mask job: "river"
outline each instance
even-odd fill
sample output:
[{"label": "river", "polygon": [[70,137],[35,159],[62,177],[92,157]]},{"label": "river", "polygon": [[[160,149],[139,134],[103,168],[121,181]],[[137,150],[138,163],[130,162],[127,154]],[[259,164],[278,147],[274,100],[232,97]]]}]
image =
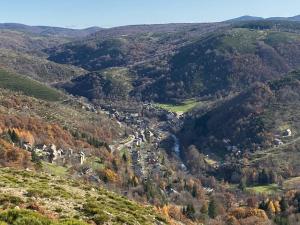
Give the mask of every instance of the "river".
[{"label": "river", "polygon": [[[173,134],[171,134],[172,139],[173,137],[174,143],[173,150],[176,155],[181,162],[182,162],[181,157],[181,151],[180,142],[178,138]],[[187,170],[187,168],[183,162],[181,165],[181,167],[183,170]]]}]

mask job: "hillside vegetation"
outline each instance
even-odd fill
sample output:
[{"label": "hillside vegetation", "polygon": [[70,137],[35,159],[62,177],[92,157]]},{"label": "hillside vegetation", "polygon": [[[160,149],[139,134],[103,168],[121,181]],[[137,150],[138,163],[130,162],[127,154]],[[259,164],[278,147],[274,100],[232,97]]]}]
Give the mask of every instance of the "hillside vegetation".
[{"label": "hillside vegetation", "polygon": [[[129,81],[133,87],[126,95],[139,99],[163,102],[176,102],[186,100],[190,98],[214,95],[227,95],[232,91],[240,91],[247,87],[255,82],[267,82],[281,77],[286,73],[299,67],[300,41],[297,24],[292,23],[290,29],[285,29],[280,23],[273,21],[264,22],[266,27],[262,28],[261,21],[255,22],[234,23],[230,26],[225,24],[221,25],[202,26],[198,25],[183,26],[166,33],[155,31],[151,33],[144,31],[128,33],[124,31],[108,30],[102,33],[98,33],[78,42],[73,42],[45,51],[50,55],[48,59],[59,63],[76,65],[91,71],[96,71],[113,67],[127,67],[131,74],[135,74],[134,78]],[[93,98],[101,98],[100,95]]]},{"label": "hillside vegetation", "polygon": [[[110,143],[113,140],[118,138],[122,130],[116,122],[109,119],[105,114],[92,112],[82,108],[83,104],[72,100],[61,102],[53,102],[46,100],[47,101],[26,96],[20,93],[16,93],[11,91],[0,89],[0,100],[1,108],[0,113],[1,119],[0,130],[14,129],[27,130],[34,136],[34,142],[37,144],[52,144],[50,143],[63,146],[83,146],[87,139],[93,137],[102,141]],[[78,136],[81,133],[84,138],[74,136]],[[79,143],[81,139],[84,143]],[[76,131],[79,132],[75,135]]]},{"label": "hillside vegetation", "polygon": [[[227,160],[223,166],[228,169],[221,167],[220,171],[227,179],[231,179],[230,177],[237,167],[243,170],[243,168],[251,168],[255,170],[261,170],[267,167],[274,173],[285,178],[300,176],[300,171],[296,161],[299,157],[299,140],[300,124],[299,105],[300,72],[292,72],[280,79],[268,82],[267,84],[257,84],[241,93],[227,100],[220,102],[215,106],[210,108],[206,112],[194,111],[186,119],[185,125],[181,131],[181,137],[187,147],[192,144],[197,146],[200,152],[207,154],[212,154]],[[237,163],[234,159],[241,159],[246,160]],[[287,130],[291,131],[290,137],[286,134]],[[184,154],[188,154],[187,150]]]},{"label": "hillside vegetation", "polygon": [[56,90],[38,82],[25,77],[21,75],[19,75],[5,71],[5,70],[1,69],[0,72],[0,87],[14,91],[21,92],[26,95],[35,97],[41,99],[51,101],[58,101],[63,99],[63,94]]},{"label": "hillside vegetation", "polygon": [[[56,225],[85,225],[92,221],[96,224],[167,224],[166,220],[161,216],[150,206],[142,206],[116,194],[81,182],[70,179],[66,180],[61,177],[56,177],[49,174],[41,173],[37,173],[30,171],[21,171],[13,169],[0,169],[0,182],[1,186],[0,195],[0,206],[6,210],[0,212],[0,221],[15,225],[29,224]],[[17,206],[22,209],[12,209]],[[80,220],[74,218],[81,218]]]},{"label": "hillside vegetation", "polygon": [[128,66],[140,62],[152,60],[160,56],[169,55],[178,45],[182,45],[190,39],[196,37],[224,26],[223,24],[172,24],[168,25],[149,25],[127,26],[108,29],[95,33],[82,40],[69,43],[46,50],[49,55],[49,59],[59,63],[78,65],[90,71],[95,71],[112,67]]},{"label": "hillside vegetation", "polygon": [[165,98],[168,96],[174,98],[186,98],[221,93],[225,94],[231,91],[239,91],[255,82],[264,82],[278,78],[290,70],[298,68],[299,64],[298,58],[299,52],[300,35],[288,33],[269,30],[251,30],[243,28],[235,28],[224,32],[211,34],[204,38],[189,45],[182,47],[178,52],[170,61],[170,70],[169,75],[162,78],[153,83],[150,87],[150,92],[158,92],[158,86],[161,91],[160,98]]},{"label": "hillside vegetation", "polygon": [[33,55],[20,52],[16,52],[11,50],[1,49],[0,54],[0,65],[7,70],[16,73],[25,75],[31,78],[41,82],[50,83],[62,81],[65,81],[82,74],[87,73],[86,71],[80,68],[74,66],[64,65],[59,64],[49,61],[42,57],[35,56]]},{"label": "hillside vegetation", "polygon": [[65,89],[68,92],[74,95],[83,96],[91,100],[99,99],[120,100],[126,100],[129,96],[129,92],[133,89],[132,82],[134,77],[127,68],[117,67],[119,68],[112,68],[96,72],[89,73],[85,75],[77,77],[68,82],[56,85],[57,87]]}]

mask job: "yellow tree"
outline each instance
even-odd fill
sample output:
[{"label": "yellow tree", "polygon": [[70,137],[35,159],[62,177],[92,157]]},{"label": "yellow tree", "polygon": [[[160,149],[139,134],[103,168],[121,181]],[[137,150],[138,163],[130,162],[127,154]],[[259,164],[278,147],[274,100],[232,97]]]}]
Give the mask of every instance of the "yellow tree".
[{"label": "yellow tree", "polygon": [[267,212],[270,217],[274,216],[276,212],[276,209],[272,200],[271,199],[268,203],[267,208]]}]

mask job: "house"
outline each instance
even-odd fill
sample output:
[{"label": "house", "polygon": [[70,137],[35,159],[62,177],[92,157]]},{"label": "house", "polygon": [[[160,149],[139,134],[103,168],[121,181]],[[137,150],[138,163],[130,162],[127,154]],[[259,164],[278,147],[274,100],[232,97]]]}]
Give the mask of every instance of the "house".
[{"label": "house", "polygon": [[32,150],[32,145],[28,142],[23,142],[23,148],[28,151]]},{"label": "house", "polygon": [[149,129],[144,132],[145,137],[148,142],[151,142],[151,138],[153,137],[153,134]]},{"label": "house", "polygon": [[136,140],[136,146],[139,146],[137,147],[141,146],[142,142],[142,140],[143,139],[139,138],[137,139]]},{"label": "house", "polygon": [[274,140],[275,145],[278,146],[285,144],[280,140],[281,139],[276,138]]},{"label": "house", "polygon": [[140,132],[139,130],[139,136],[138,136],[142,141],[143,142],[147,141],[146,140],[145,133],[142,129]]},{"label": "house", "polygon": [[292,136],[292,132],[291,129],[287,129],[285,130],[283,135],[285,136],[283,137],[288,137]]},{"label": "house", "polygon": [[129,115],[133,118],[135,118],[139,117],[139,114],[138,113],[132,113]]},{"label": "house", "polygon": [[80,158],[80,164],[82,165],[85,161],[85,153],[81,151],[79,154]]},{"label": "house", "polygon": [[53,144],[50,146],[51,147],[44,150],[48,153],[47,156],[48,154],[48,159],[50,163],[52,163],[59,158],[60,153],[57,150],[56,146]]}]

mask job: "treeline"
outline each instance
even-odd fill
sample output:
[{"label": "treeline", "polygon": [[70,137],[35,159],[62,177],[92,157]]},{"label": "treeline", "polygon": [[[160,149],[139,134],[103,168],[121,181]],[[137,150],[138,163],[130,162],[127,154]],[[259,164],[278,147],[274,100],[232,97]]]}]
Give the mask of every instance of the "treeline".
[{"label": "treeline", "polygon": [[92,146],[97,148],[104,147],[109,150],[109,146],[108,143],[105,142],[90,135],[84,132],[80,132],[77,130],[75,131],[71,131],[72,136],[77,140],[83,140],[90,144]]}]

